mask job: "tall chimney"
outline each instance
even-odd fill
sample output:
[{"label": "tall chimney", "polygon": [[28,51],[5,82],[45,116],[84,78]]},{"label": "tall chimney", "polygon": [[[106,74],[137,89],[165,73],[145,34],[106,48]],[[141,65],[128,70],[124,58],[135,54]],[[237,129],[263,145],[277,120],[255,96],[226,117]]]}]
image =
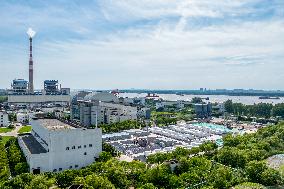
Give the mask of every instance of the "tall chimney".
[{"label": "tall chimney", "polygon": [[30,49],[29,64],[29,93],[33,93],[34,92],[33,77],[33,65],[32,50],[32,37],[29,38],[30,44]]},{"label": "tall chimney", "polygon": [[34,93],[33,75],[33,64],[32,49],[32,39],[36,33],[37,32],[33,31],[30,27],[27,32],[28,36],[29,36],[30,48],[29,64],[29,93]]}]

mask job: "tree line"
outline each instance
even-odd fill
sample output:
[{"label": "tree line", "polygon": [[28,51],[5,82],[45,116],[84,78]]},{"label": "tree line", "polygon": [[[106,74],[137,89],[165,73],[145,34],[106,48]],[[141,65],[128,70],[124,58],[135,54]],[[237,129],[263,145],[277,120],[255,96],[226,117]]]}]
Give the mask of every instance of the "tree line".
[{"label": "tree line", "polygon": [[[142,128],[146,126],[144,122],[133,120],[128,120],[124,121],[115,123],[107,124],[102,124],[98,126],[102,129],[103,134],[104,133],[108,133],[119,132],[123,130],[136,129]],[[95,126],[96,125],[91,126],[94,128]]]},{"label": "tree line", "polygon": [[262,103],[251,105],[247,105],[240,103],[233,103],[232,100],[228,100],[223,104],[225,105],[225,109],[227,113],[231,113],[238,116],[248,116],[255,117],[270,118],[271,116],[276,117],[278,116],[284,118],[284,103],[281,103],[273,105],[268,103]]},{"label": "tree line", "polygon": [[[233,136],[234,135],[227,135],[223,137],[224,147],[220,149],[214,142],[206,142],[198,147],[187,149],[180,147],[169,153],[159,153],[149,156],[146,163],[135,161],[130,162],[120,161],[114,157],[115,153],[114,149],[107,145],[104,145],[104,151],[96,161],[90,165],[80,170],[68,170],[58,173],[47,173],[38,175],[34,175],[25,173],[3,182],[0,188],[8,189],[13,188],[47,188],[52,186],[56,186],[60,188],[66,188],[73,184],[82,185],[86,188],[127,188],[132,187],[142,189],[153,189],[162,188],[166,189],[177,188],[201,188],[205,189],[238,187],[235,188],[244,188],[241,186],[254,186],[260,188],[264,188],[264,186],[275,186],[283,184],[283,176],[276,170],[269,168],[266,164],[265,159],[275,154],[284,153],[284,123],[275,125],[260,129],[257,133]],[[173,159],[175,166],[171,168],[171,162]]]},{"label": "tree line", "polygon": [[5,145],[1,142],[0,143],[0,182],[7,181],[10,176],[14,176],[19,175],[23,173],[27,173],[29,169],[28,164],[27,164],[24,156],[19,146],[16,138],[12,138],[7,141]]}]

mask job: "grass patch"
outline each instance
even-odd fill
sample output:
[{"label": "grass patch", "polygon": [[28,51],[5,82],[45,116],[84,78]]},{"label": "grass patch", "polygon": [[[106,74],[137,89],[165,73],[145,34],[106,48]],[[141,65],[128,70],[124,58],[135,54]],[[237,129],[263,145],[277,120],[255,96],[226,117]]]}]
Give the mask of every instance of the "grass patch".
[{"label": "grass patch", "polygon": [[30,126],[24,126],[17,132],[20,134],[24,133],[31,132],[32,127]]},{"label": "grass patch", "polygon": [[0,136],[0,142],[4,144],[2,145],[5,145],[9,139],[14,138],[13,136]]},{"label": "grass patch", "polygon": [[5,133],[9,132],[13,130],[12,128],[0,128],[0,133]]}]

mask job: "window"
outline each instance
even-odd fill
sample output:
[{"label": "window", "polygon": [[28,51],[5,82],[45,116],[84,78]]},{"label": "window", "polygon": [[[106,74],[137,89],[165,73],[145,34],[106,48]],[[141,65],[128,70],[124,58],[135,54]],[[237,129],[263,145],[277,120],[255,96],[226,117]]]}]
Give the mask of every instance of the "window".
[{"label": "window", "polygon": [[66,147],[66,150],[69,150],[69,147]]},{"label": "window", "polygon": [[53,172],[57,172],[57,169],[54,169]]},{"label": "window", "polygon": [[75,165],[75,168],[78,168],[78,165]]},{"label": "window", "polygon": [[86,148],[86,145],[84,145],[84,148]]},{"label": "window", "polygon": [[84,152],[84,155],[87,155],[87,152]]},{"label": "window", "polygon": [[92,147],[92,144],[89,144],[89,147]]},{"label": "window", "polygon": [[69,166],[69,169],[72,169],[72,166]]},{"label": "window", "polygon": [[75,149],[75,146],[72,146],[72,149]]},{"label": "window", "polygon": [[59,171],[62,171],[62,168],[59,168]]},{"label": "window", "polygon": [[78,149],[82,148],[80,147],[82,146],[78,146]]}]

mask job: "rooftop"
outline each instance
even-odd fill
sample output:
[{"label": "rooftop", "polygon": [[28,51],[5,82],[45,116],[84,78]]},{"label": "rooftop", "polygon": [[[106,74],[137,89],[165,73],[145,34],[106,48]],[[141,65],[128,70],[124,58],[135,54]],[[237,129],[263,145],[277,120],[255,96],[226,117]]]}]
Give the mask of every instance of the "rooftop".
[{"label": "rooftop", "polygon": [[74,129],[76,128],[66,123],[60,121],[56,119],[38,119],[38,120],[41,125],[49,130],[63,130],[70,129]]},{"label": "rooftop", "polygon": [[45,148],[31,135],[23,135],[25,136],[21,136],[21,138],[30,152],[31,154],[35,154],[46,153],[47,152]]}]

